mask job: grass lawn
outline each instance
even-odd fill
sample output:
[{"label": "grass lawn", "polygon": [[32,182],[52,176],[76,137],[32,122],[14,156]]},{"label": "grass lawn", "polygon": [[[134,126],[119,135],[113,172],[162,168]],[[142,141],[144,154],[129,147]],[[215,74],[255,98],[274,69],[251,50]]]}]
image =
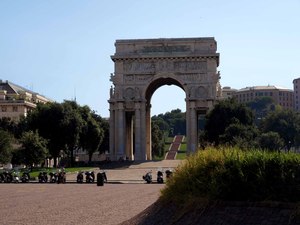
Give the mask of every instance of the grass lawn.
[{"label": "grass lawn", "polygon": [[[30,177],[38,177],[39,173],[42,172],[47,172],[49,174],[51,172],[56,172],[57,169],[53,168],[33,168],[33,170],[34,171],[30,172]],[[67,173],[74,172],[83,171],[87,171],[92,169],[95,167],[74,167],[70,168],[64,168]]]},{"label": "grass lawn", "polygon": [[180,150],[177,152],[176,159],[181,160],[185,159],[186,158],[187,146],[186,142],[183,142],[180,147]]}]

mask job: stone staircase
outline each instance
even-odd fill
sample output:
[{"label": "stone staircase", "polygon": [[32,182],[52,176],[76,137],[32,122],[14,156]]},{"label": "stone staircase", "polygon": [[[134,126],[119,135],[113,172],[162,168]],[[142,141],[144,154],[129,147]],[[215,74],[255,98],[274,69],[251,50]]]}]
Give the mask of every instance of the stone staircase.
[{"label": "stone staircase", "polygon": [[166,155],[165,159],[168,160],[172,160],[176,159],[176,155],[178,151],[180,148],[180,146],[183,140],[184,140],[184,136],[182,135],[176,135],[173,140],[172,144],[170,146],[168,153]]}]

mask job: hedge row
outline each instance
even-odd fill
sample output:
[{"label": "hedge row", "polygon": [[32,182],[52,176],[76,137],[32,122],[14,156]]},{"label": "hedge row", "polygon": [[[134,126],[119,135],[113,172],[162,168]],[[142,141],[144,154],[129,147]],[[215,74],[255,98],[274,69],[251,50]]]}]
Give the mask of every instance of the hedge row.
[{"label": "hedge row", "polygon": [[228,148],[220,149],[211,148],[203,151],[199,151],[195,154],[187,159],[175,172],[173,178],[168,181],[166,187],[162,192],[162,198],[184,201],[193,198],[202,198],[214,200],[253,201],[273,201],[296,202],[300,200],[300,154],[291,153],[268,152],[255,150],[249,151],[244,151],[237,149]]}]

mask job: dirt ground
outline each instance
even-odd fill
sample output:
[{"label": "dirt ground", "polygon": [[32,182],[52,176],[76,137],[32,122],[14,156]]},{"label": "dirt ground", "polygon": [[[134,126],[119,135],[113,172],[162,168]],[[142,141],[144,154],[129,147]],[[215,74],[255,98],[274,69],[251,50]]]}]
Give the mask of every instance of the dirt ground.
[{"label": "dirt ground", "polygon": [[77,224],[85,225],[100,224],[107,225],[114,224],[118,224],[131,218],[141,212],[157,200],[160,194],[160,189],[164,188],[164,184],[106,184],[102,187],[95,184],[40,184],[36,183],[26,184],[6,184],[2,183],[0,186],[0,204],[1,208],[0,213],[0,225],[7,225],[13,224],[18,225],[37,224],[41,225],[52,224],[72,225]]}]

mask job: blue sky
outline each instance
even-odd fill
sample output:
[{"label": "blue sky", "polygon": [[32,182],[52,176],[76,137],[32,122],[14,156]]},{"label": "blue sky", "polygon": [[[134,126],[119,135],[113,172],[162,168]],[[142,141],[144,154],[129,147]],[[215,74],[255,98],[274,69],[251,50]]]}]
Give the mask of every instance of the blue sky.
[{"label": "blue sky", "polygon": [[[109,106],[107,102],[109,96],[110,80],[110,73],[114,72],[114,65],[110,58],[115,52],[114,44],[116,39],[165,38],[204,37],[215,37],[220,55],[220,65],[218,69],[221,74],[221,85],[236,88],[258,85],[275,85],[291,88],[293,79],[300,77],[300,0],[294,0],[254,0],[250,1],[242,0],[230,0],[226,1],[218,0],[159,0],[146,1],[142,0],[32,0],[0,0],[0,79],[7,80],[42,94],[58,102],[75,98],[80,105],[87,105],[103,117],[107,117],[109,113]],[[163,86],[156,91],[152,98],[152,115],[179,108],[185,111],[184,92],[176,86]]]}]

